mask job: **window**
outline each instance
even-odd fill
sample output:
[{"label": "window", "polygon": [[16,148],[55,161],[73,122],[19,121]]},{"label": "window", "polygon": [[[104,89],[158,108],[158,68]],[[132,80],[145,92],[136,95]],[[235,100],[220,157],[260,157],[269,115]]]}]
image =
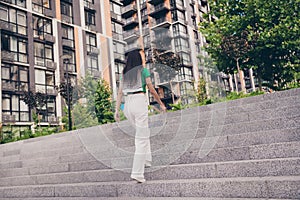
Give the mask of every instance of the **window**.
[{"label": "window", "polygon": [[26,13],[24,12],[13,8],[0,5],[0,22],[3,21],[8,22],[9,24],[9,28],[8,30],[19,34],[26,35],[27,35],[27,20]]},{"label": "window", "polygon": [[185,67],[181,67],[179,73],[180,79],[183,80],[181,79],[190,80],[193,78],[192,68]]},{"label": "window", "polygon": [[[63,55],[70,55],[71,57],[72,58],[68,60],[70,61],[66,64],[65,64],[64,68],[66,72],[68,69],[68,72],[75,73],[76,71],[76,66],[75,55],[75,51],[70,49],[65,49],[64,47],[63,51]],[[68,68],[65,67],[69,66],[68,67]]]},{"label": "window", "polygon": [[32,1],[33,9],[35,11],[40,13],[44,13],[44,9],[51,9],[51,4],[50,6],[51,1],[49,0],[34,0],[36,1]]},{"label": "window", "polygon": [[27,91],[28,89],[29,75],[28,68],[15,65],[2,65],[2,80],[3,90],[16,91]]},{"label": "window", "polygon": [[72,4],[71,4],[67,2],[61,1],[60,4],[61,5],[60,8],[61,8],[62,20],[68,23],[72,23],[73,21],[73,15]]},{"label": "window", "polygon": [[85,10],[85,21],[87,26],[90,25],[95,25],[95,12],[94,11],[90,11],[89,9],[89,11]]},{"label": "window", "polygon": [[[98,59],[98,54],[89,54],[88,52],[87,60],[88,69],[92,71],[95,70],[99,70]],[[95,34],[87,33],[86,34],[86,41],[87,51],[90,52],[92,52],[94,48],[97,48],[96,36]]]},{"label": "window", "polygon": [[50,45],[42,43],[35,42],[34,45],[34,51],[35,61],[35,65],[41,66],[45,66],[47,61],[53,61],[53,49],[52,45]]},{"label": "window", "polygon": [[55,84],[55,77],[54,72],[50,71],[43,70],[39,69],[35,69],[35,88],[37,92],[39,92],[44,93],[49,95],[53,95],[55,90],[54,88]]},{"label": "window", "polygon": [[186,35],[187,33],[187,27],[181,24],[177,24],[173,26],[173,31],[175,36],[182,35]]},{"label": "window", "polygon": [[185,15],[184,11],[174,10],[172,13],[172,19],[175,21],[180,21],[185,22]]},{"label": "window", "polygon": [[62,43],[63,47],[74,48],[74,31],[72,27],[64,25],[62,25],[62,39],[63,39]]},{"label": "window", "polygon": [[14,36],[10,36],[4,33],[2,34],[1,35],[1,50],[9,53],[10,59],[13,59],[13,61],[27,63],[27,41],[21,38],[16,37]]},{"label": "window", "polygon": [[15,116],[15,119],[16,121],[27,122],[29,121],[29,109],[28,107],[18,94],[2,94],[2,114],[5,115],[11,115]]},{"label": "window", "polygon": [[36,16],[33,16],[33,20],[32,21],[34,33],[34,37],[39,36],[45,36],[45,34],[49,34],[52,35],[52,21],[49,19],[44,18]]},{"label": "window", "polygon": [[[9,3],[16,5],[20,7],[26,8],[26,0],[10,0]],[[4,0],[0,0],[2,1]]]}]

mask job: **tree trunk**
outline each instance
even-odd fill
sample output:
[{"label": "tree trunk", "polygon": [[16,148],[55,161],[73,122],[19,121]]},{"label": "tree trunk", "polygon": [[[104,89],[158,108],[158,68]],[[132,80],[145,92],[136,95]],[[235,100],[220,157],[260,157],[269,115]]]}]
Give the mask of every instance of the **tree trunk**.
[{"label": "tree trunk", "polygon": [[236,59],[237,70],[238,70],[240,81],[241,85],[241,89],[243,93],[246,93],[246,90],[244,77],[243,72],[240,68],[239,63],[239,59]]}]

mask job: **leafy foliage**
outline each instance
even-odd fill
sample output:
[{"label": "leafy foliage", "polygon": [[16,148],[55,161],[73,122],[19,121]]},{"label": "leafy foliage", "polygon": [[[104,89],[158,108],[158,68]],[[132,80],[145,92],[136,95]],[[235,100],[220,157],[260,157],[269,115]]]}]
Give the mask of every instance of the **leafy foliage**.
[{"label": "leafy foliage", "polygon": [[113,112],[112,101],[111,97],[112,93],[107,82],[103,79],[99,79],[97,83],[97,88],[95,92],[95,108],[96,116],[98,120],[99,123],[102,124],[113,122],[114,122],[114,116]]},{"label": "leafy foliage", "polygon": [[[211,11],[209,16],[214,16],[212,22],[208,21],[209,15],[206,16],[207,21],[201,23],[200,31],[203,33],[209,42],[206,47],[206,49],[218,64],[219,70],[226,73],[233,72],[236,65],[234,61],[237,57],[241,57],[240,68],[254,68],[261,87],[262,80],[267,81],[269,87],[277,90],[284,89],[291,82],[295,82],[295,73],[299,72],[300,56],[300,52],[299,48],[300,42],[299,33],[300,31],[299,0],[272,0],[268,1],[250,0],[220,0],[216,1],[210,0]],[[233,53],[228,54],[228,50]],[[230,46],[225,44],[229,42]],[[237,51],[233,51],[234,47]],[[248,48],[242,49],[248,46]]]},{"label": "leafy foliage", "polygon": [[199,103],[200,103],[204,102],[207,98],[206,83],[206,82],[203,78],[199,78],[198,86],[197,87],[196,96]]}]

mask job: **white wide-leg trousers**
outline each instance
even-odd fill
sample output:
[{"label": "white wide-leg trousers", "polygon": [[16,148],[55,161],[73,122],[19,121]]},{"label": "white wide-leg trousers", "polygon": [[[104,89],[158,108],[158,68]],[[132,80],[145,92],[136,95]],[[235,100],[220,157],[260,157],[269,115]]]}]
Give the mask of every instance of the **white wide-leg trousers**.
[{"label": "white wide-leg trousers", "polygon": [[152,158],[150,144],[150,131],[148,125],[148,107],[147,98],[145,94],[139,93],[137,94],[133,94],[125,96],[125,100],[124,113],[126,117],[132,124],[135,128],[135,151],[132,170],[131,177],[140,178],[144,178],[144,169],[146,162],[151,164]]}]

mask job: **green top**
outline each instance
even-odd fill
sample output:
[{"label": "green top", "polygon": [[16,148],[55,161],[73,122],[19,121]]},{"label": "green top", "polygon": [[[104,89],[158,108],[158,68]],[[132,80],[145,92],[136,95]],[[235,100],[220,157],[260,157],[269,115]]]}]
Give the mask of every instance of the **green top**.
[{"label": "green top", "polygon": [[142,73],[142,78],[141,76],[142,80],[142,89],[145,94],[146,92],[146,79],[145,81],[146,78],[151,76],[149,70],[147,68],[143,68]]}]

